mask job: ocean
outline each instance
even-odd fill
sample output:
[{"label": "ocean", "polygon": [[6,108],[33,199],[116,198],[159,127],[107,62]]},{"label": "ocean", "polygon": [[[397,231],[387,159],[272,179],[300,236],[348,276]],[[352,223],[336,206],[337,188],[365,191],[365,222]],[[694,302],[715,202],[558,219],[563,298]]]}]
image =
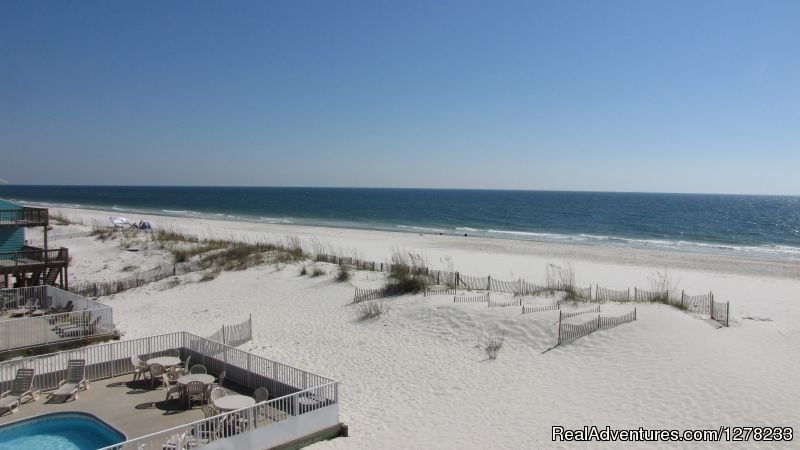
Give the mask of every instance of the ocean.
[{"label": "ocean", "polygon": [[583,244],[639,247],[784,258],[800,260],[800,197],[779,196],[533,191],[414,189],[238,187],[41,186],[0,185],[0,198],[23,204],[114,210],[135,221],[137,213],[288,224],[442,234]]}]

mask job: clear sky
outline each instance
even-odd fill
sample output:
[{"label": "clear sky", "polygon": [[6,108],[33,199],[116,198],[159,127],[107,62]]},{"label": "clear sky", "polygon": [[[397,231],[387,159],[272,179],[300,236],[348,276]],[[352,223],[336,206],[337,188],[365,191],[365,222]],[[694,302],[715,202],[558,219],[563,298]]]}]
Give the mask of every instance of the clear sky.
[{"label": "clear sky", "polygon": [[108,184],[429,187],[800,194],[800,1],[437,1],[94,1],[5,1],[0,2],[0,178],[20,184]]}]

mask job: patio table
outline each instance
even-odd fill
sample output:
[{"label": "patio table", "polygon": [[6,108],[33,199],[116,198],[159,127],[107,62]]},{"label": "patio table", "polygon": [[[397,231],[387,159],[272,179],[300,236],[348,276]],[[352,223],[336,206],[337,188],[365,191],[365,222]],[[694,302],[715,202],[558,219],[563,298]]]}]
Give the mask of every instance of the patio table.
[{"label": "patio table", "polygon": [[152,358],[146,361],[146,364],[149,366],[153,364],[159,364],[166,368],[173,367],[179,365],[181,362],[180,358],[168,356],[163,356],[165,357],[160,357]]},{"label": "patio table", "polygon": [[215,379],[214,375],[202,374],[190,374],[179,377],[176,381],[179,385],[184,385],[184,386],[190,382],[194,381],[198,381],[202,382],[206,385],[213,383]]},{"label": "patio table", "polygon": [[231,411],[240,409],[255,405],[255,399],[252,397],[241,395],[229,395],[216,399],[213,403],[215,408],[222,411]]}]

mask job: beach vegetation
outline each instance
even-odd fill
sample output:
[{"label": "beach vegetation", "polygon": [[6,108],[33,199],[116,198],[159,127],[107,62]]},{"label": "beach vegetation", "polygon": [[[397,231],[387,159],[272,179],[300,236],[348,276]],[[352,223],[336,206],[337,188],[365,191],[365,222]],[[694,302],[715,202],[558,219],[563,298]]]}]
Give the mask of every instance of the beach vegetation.
[{"label": "beach vegetation", "polygon": [[221,269],[217,267],[217,268],[212,269],[205,272],[204,272],[199,281],[202,282],[206,282],[211,281],[215,279],[220,275],[221,271]]},{"label": "beach vegetation", "polygon": [[307,267],[306,265],[302,265],[300,269],[299,274],[301,276],[306,276],[308,273]]},{"label": "beach vegetation", "polygon": [[651,302],[669,304],[682,309],[686,309],[681,303],[677,296],[679,289],[676,282],[674,282],[667,269],[663,271],[658,271],[651,274],[648,278],[650,286],[650,290],[655,293],[650,299]]},{"label": "beach vegetation", "polygon": [[359,321],[364,321],[378,317],[388,311],[388,306],[382,301],[366,301],[358,304],[357,312]]},{"label": "beach vegetation", "polygon": [[338,268],[336,276],[336,280],[340,282],[348,282],[351,278],[351,270],[349,266],[344,264],[340,264]]},{"label": "beach vegetation", "polygon": [[389,274],[386,285],[387,295],[400,295],[408,293],[417,293],[425,291],[431,284],[428,275],[428,269],[423,255],[415,253],[406,252],[395,250],[391,257]]},{"label": "beach vegetation", "polygon": [[486,338],[479,345],[483,350],[489,360],[495,360],[504,344],[504,335],[491,335]]},{"label": "beach vegetation", "polygon": [[326,272],[320,267],[318,266],[313,266],[311,273],[311,277],[317,277],[325,275]]}]

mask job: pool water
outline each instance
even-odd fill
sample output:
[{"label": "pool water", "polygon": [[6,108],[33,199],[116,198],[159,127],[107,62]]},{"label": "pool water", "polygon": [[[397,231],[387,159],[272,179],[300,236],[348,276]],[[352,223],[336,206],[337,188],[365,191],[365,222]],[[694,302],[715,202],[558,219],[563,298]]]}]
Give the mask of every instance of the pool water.
[{"label": "pool water", "polygon": [[0,426],[0,450],[42,449],[55,450],[93,450],[125,441],[125,435],[104,422],[89,414],[70,412],[41,415]]}]

